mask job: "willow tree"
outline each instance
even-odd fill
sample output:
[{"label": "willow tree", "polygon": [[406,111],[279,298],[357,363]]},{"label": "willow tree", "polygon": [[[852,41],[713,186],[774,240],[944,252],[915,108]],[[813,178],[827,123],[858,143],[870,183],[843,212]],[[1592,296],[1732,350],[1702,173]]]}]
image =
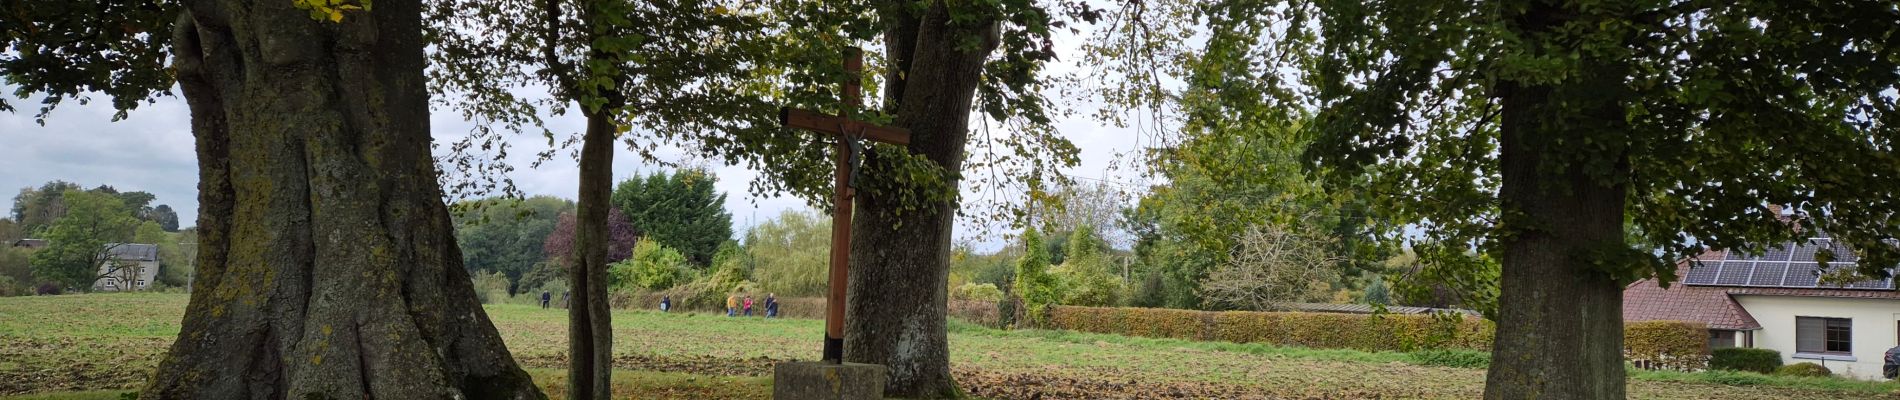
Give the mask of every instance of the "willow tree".
[{"label": "willow tree", "polygon": [[[1862,254],[1857,267],[1840,271],[1887,277],[1900,254],[1890,240],[1900,212],[1900,174],[1895,173],[1896,94],[1900,79],[1900,12],[1891,1],[1830,2],[1658,0],[1610,2],[1552,0],[1376,2],[1317,0],[1248,2],[1140,2],[1161,11],[1108,37],[1134,37],[1129,52],[1099,52],[1120,76],[1151,77],[1141,59],[1126,54],[1163,54],[1162,64],[1218,66],[1253,78],[1249,84],[1221,87],[1262,98],[1268,110],[1311,111],[1314,116],[1301,132],[1317,138],[1305,157],[1330,185],[1366,189],[1376,209],[1394,219],[1383,225],[1387,239],[1413,241],[1422,259],[1448,281],[1481,281],[1487,258],[1503,263],[1496,316],[1499,327],[1485,397],[1595,399],[1625,397],[1620,289],[1628,282],[1649,277],[1673,281],[1677,261],[1713,249],[1760,251],[1818,228]],[[1152,28],[1185,21],[1209,39],[1198,47],[1167,45]],[[1168,101],[1162,86],[1137,84],[1112,93],[1129,105]]]},{"label": "willow tree", "polygon": [[24,2],[0,14],[8,52],[0,55],[0,73],[23,94],[44,95],[40,117],[63,101],[103,92],[123,114],[178,84],[189,106],[199,165],[200,199],[197,274],[180,333],[140,396],[152,398],[543,398],[526,373],[518,367],[477,301],[459,255],[431,156],[421,6],[416,1],[341,2],[195,0],[180,2]]}]

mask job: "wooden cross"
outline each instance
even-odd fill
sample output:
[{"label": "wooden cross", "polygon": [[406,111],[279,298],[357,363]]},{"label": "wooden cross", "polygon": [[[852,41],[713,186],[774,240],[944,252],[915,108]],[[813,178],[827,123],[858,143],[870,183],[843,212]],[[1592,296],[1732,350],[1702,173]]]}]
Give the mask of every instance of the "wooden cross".
[{"label": "wooden cross", "polygon": [[834,116],[811,110],[780,108],[780,120],[783,126],[808,130],[837,138],[834,146],[835,160],[832,233],[829,271],[825,338],[823,346],[823,360],[834,363],[842,362],[844,312],[850,251],[850,229],[852,217],[853,179],[860,148],[856,139],[863,138],[901,146],[909,144],[910,132],[902,128],[884,126],[850,118],[860,105],[860,78],[862,63],[862,51],[856,48],[846,48],[842,57],[846,76],[842,86],[840,115]]}]

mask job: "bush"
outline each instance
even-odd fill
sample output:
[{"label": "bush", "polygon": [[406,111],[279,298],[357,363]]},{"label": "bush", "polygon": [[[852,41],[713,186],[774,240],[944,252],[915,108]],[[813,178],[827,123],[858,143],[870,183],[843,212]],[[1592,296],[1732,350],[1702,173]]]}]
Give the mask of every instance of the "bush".
[{"label": "bush", "polygon": [[1769,382],[1769,377],[1762,375],[1750,373],[1728,372],[1711,372],[1706,381],[1718,384],[1732,386],[1750,386],[1761,385]]},{"label": "bush", "polygon": [[474,290],[479,300],[484,304],[496,304],[505,302],[509,295],[508,291],[509,281],[505,275],[499,272],[485,274],[477,273],[472,279]]},{"label": "bush", "polygon": [[1767,374],[1773,373],[1782,366],[1782,357],[1778,351],[1767,349],[1743,348],[1724,348],[1712,350],[1709,364],[1709,368],[1715,370],[1745,371]]},{"label": "bush", "polygon": [[994,328],[1002,327],[998,307],[996,302],[969,300],[952,300],[948,302],[947,307],[948,317],[955,318],[971,323]]},{"label": "bush", "polygon": [[1478,350],[1489,349],[1494,328],[1489,322],[1470,316],[1381,315],[1286,312],[1214,312],[1168,309],[1130,308],[1100,308],[1060,306],[1052,308],[1046,328],[1124,335],[1242,343],[1258,343],[1315,348],[1337,348],[1373,351],[1405,351],[1448,348]]},{"label": "bush", "polygon": [[62,293],[60,286],[56,283],[50,282],[45,282],[37,286],[35,290],[35,295],[58,295]]},{"label": "bush", "polygon": [[1454,349],[1429,349],[1409,353],[1408,357],[1416,364],[1422,365],[1478,369],[1488,368],[1490,360],[1490,353],[1485,351]]},{"label": "bush", "polygon": [[1706,324],[1698,322],[1674,321],[1643,321],[1625,323],[1625,358],[1646,369],[1663,369],[1689,371],[1703,369],[1708,365],[1709,358],[1707,345],[1708,333]]},{"label": "bush", "polygon": [[1775,375],[1806,377],[1827,377],[1832,375],[1831,370],[1824,366],[1812,363],[1797,363],[1779,367],[1774,371]]},{"label": "bush", "polygon": [[642,239],[636,245],[630,258],[609,266],[609,275],[613,291],[630,291],[636,289],[663,290],[689,281],[690,271],[685,257],[681,252],[647,239]]},{"label": "bush", "polygon": [[954,289],[951,297],[955,300],[959,300],[989,302],[995,302],[1000,300],[1003,296],[1001,291],[994,283],[985,283],[981,284],[973,283],[966,283]]}]

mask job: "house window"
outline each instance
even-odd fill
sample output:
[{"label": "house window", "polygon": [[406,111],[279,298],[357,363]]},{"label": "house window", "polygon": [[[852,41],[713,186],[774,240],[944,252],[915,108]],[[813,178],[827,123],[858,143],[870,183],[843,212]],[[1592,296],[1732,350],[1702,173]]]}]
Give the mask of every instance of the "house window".
[{"label": "house window", "polygon": [[1737,331],[1729,330],[1710,329],[1709,332],[1709,341],[1708,345],[1711,349],[1735,347]]},{"label": "house window", "polygon": [[109,278],[104,280],[104,287],[109,290],[117,290],[116,285],[114,280]]},{"label": "house window", "polygon": [[1846,355],[1851,353],[1851,338],[1852,322],[1849,318],[1797,317],[1796,338],[1796,352],[1801,353],[1831,354]]},{"label": "house window", "polygon": [[137,287],[138,287],[142,288],[146,286],[146,282],[145,281],[141,279],[136,282]]}]

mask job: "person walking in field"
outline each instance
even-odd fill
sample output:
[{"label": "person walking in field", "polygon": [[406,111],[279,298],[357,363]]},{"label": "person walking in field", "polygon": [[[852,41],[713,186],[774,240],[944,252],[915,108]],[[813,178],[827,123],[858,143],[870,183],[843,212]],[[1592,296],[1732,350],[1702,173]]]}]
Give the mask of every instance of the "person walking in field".
[{"label": "person walking in field", "polygon": [[670,296],[664,296],[660,304],[660,310],[664,313],[669,311],[671,303]]},{"label": "person walking in field", "polygon": [[766,318],[776,318],[778,315],[778,302],[777,302],[774,294],[769,293],[764,301],[765,315]]},{"label": "person walking in field", "polygon": [[752,316],[752,312],[753,300],[750,295],[746,295],[743,301],[743,312],[744,316],[748,317]]},{"label": "person walking in field", "polygon": [[726,300],[726,309],[728,317],[734,316],[737,306],[738,299],[736,294],[730,294]]},{"label": "person walking in field", "polygon": [[551,292],[544,290],[540,295],[540,304],[541,308],[545,309],[549,308],[551,297]]}]

